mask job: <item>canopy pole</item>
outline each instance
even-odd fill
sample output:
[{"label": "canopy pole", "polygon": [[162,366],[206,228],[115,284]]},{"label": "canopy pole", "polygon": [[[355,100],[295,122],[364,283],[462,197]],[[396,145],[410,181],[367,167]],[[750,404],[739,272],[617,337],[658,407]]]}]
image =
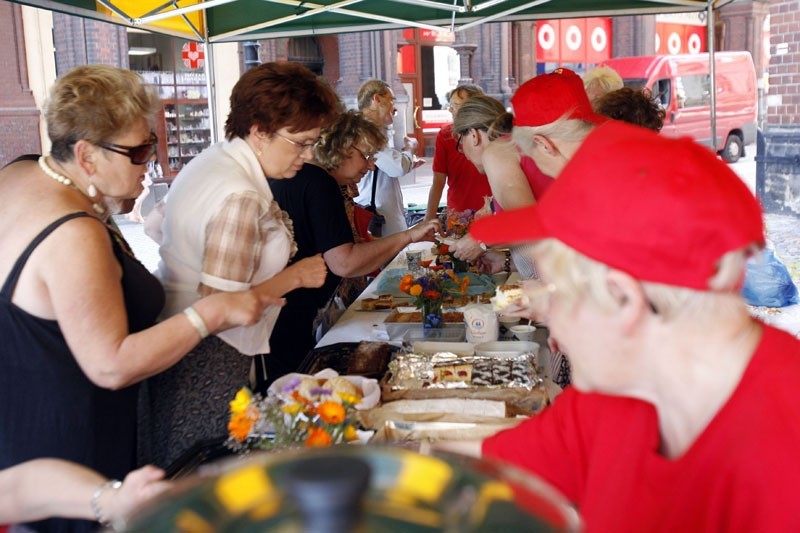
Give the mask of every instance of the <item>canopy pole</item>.
[{"label": "canopy pole", "polygon": [[710,127],[712,150],[717,153],[716,116],[716,84],[715,61],[715,30],[714,7],[713,9],[714,0],[708,0],[707,5],[707,39],[709,54],[710,92]]},{"label": "canopy pole", "polygon": [[205,63],[206,81],[208,97],[209,117],[209,125],[211,136],[211,144],[218,142],[219,136],[217,131],[216,122],[217,103],[216,100],[216,81],[214,78],[215,69],[214,68],[214,45],[206,40],[204,43],[205,53]]}]

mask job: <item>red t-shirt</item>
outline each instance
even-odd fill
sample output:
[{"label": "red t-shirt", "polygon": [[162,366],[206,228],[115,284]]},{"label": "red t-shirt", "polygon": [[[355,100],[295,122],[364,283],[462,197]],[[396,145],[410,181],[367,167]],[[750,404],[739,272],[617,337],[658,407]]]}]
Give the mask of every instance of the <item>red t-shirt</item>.
[{"label": "red t-shirt", "polygon": [[492,194],[487,178],[462,154],[457,151],[456,142],[452,132],[452,125],[448,125],[440,129],[436,137],[434,159],[432,167],[434,172],[446,174],[448,187],[447,198],[447,207],[459,211],[464,211],[468,209],[477,210],[484,206],[483,198]]},{"label": "red t-shirt", "polygon": [[530,469],[551,482],[576,504],[588,531],[613,532],[640,531],[775,532],[800,531],[800,342],[788,334],[765,325],[763,337],[736,390],[688,451],[675,461],[664,458],[658,451],[660,439],[656,409],[650,404],[635,399],[580,392],[571,387],[564,391],[550,408],[516,428],[502,432],[483,442],[483,453]]}]

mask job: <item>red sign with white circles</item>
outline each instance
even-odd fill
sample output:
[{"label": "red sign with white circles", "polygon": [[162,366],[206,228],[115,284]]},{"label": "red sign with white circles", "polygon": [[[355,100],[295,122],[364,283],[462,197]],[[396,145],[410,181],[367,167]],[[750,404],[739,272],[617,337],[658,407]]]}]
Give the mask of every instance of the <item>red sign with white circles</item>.
[{"label": "red sign with white circles", "polygon": [[194,69],[202,68],[204,65],[204,49],[202,43],[190,42],[183,45],[181,55],[184,65],[189,68]]},{"label": "red sign with white circles", "polygon": [[546,20],[537,22],[536,26],[537,62],[574,63],[598,63],[611,58],[612,23],[610,18],[586,18],[582,19]]},{"label": "red sign with white circles", "polygon": [[707,52],[706,41],[706,26],[701,26],[672,23],[663,23],[657,22],[656,27],[655,46],[656,54],[667,54],[671,55],[689,53],[693,54]]}]

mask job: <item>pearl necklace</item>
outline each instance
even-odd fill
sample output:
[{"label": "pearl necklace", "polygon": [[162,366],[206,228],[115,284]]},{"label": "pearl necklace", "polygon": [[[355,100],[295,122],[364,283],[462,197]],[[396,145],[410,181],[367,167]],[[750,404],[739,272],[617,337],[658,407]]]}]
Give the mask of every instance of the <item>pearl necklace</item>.
[{"label": "pearl necklace", "polygon": [[[77,188],[71,179],[57,172],[47,164],[45,156],[40,156],[38,160],[39,167],[47,176],[64,185],[80,192],[91,201],[92,201],[92,198],[88,196]],[[92,202],[92,208],[99,215],[106,215],[106,210],[105,206],[98,202]]]}]

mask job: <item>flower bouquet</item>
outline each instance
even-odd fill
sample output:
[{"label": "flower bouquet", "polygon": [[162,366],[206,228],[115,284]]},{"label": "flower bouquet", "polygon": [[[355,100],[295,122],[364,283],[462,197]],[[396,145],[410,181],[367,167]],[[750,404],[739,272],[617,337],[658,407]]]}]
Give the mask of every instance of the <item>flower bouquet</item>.
[{"label": "flower bouquet", "polygon": [[378,393],[377,382],[363,378],[325,377],[336,373],[323,371],[315,376],[291,374],[275,381],[266,398],[252,392],[247,388],[240,389],[230,404],[230,419],[228,425],[228,447],[236,451],[251,449],[273,449],[295,447],[323,447],[357,440],[359,436],[357,431],[358,421],[357,408],[376,404],[374,391],[370,391],[365,401],[363,390],[354,385],[353,381],[369,382]]},{"label": "flower bouquet", "polygon": [[457,239],[464,237],[469,232],[469,227],[474,219],[476,211],[471,209],[468,209],[464,211],[456,211],[453,209],[447,209],[444,226],[446,236]]},{"label": "flower bouquet", "polygon": [[399,288],[413,297],[412,303],[422,311],[422,318],[424,329],[443,327],[442,312],[443,299],[446,295],[456,293],[465,294],[471,280],[467,275],[460,277],[452,270],[429,270],[424,275],[415,278],[411,273],[403,277],[400,282]]}]

